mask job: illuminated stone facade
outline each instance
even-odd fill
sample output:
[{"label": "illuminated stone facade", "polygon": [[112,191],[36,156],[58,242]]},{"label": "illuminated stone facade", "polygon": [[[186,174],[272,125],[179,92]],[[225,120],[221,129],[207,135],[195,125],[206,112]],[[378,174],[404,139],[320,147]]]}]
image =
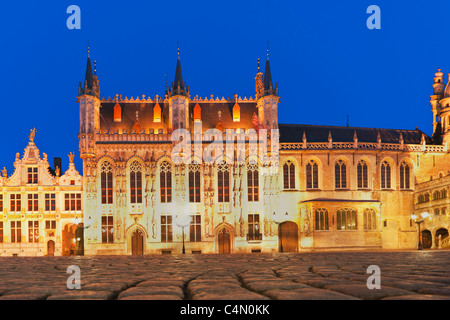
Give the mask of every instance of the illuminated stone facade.
[{"label": "illuminated stone facade", "polygon": [[69,155],[70,162],[68,170],[61,176],[61,167],[50,168],[46,153],[41,154],[34,141],[34,130],[32,130],[29,142],[22,157],[17,152],[14,164],[15,169],[12,175],[8,176],[6,169],[2,170],[2,176],[0,180],[0,229],[0,256],[8,256],[15,255],[19,256],[70,255],[76,254],[78,249],[82,248],[82,244],[77,242],[76,235],[77,231],[76,219],[82,220],[82,177],[77,171],[73,162],[73,154]]},{"label": "illuminated stone facade", "polygon": [[[414,212],[415,186],[450,168],[446,145],[418,130],[407,130],[278,124],[278,87],[273,85],[268,58],[264,75],[259,69],[255,78],[255,97],[211,98],[192,97],[182,78],[179,56],[174,81],[163,97],[143,98],[101,98],[98,78],[92,71],[89,57],[84,86],[79,86],[80,123],[79,142],[84,174],[83,197],[85,217],[92,221],[85,231],[85,254],[154,254],[183,252],[183,229],[186,253],[270,252],[281,251],[415,248],[417,244],[417,228],[409,217]],[[235,143],[232,148],[233,159],[218,156],[214,165],[198,158],[211,146],[213,130],[225,140],[227,128],[246,133],[250,130],[277,129],[280,135],[268,138],[269,147],[279,138],[279,168],[275,173],[266,171],[267,164],[260,157],[253,163],[248,156],[253,146],[248,136],[243,154]],[[171,156],[179,140],[172,142],[175,129],[189,129],[191,142],[197,139],[194,128],[201,123],[202,144],[181,152],[192,161],[187,164],[176,164]],[[437,105],[432,98],[434,120],[440,117]],[[190,224],[184,227],[184,215],[189,216]]]}]

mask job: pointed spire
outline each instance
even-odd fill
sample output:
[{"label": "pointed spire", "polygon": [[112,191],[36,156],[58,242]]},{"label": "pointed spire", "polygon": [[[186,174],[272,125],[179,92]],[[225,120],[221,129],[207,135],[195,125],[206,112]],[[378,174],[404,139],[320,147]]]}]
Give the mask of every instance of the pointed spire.
[{"label": "pointed spire", "polygon": [[273,85],[271,73],[269,58],[269,43],[268,41],[267,48],[267,54],[265,70],[264,75],[264,95],[277,95],[277,88],[274,88]]},{"label": "pointed spire", "polygon": [[81,95],[85,94],[97,96],[99,99],[100,95],[100,92],[98,80],[97,76],[95,75],[96,71],[96,61],[94,61],[95,68],[95,72],[93,73],[91,61],[90,56],[90,47],[88,42],[88,48],[87,59],[85,77],[84,84],[84,88],[81,89],[81,84],[79,87],[79,95]]},{"label": "pointed spire", "polygon": [[178,42],[177,43],[177,62],[174,81],[171,90],[168,92],[172,95],[186,95],[187,91],[185,85],[183,81],[181,66],[180,56],[180,52]]}]

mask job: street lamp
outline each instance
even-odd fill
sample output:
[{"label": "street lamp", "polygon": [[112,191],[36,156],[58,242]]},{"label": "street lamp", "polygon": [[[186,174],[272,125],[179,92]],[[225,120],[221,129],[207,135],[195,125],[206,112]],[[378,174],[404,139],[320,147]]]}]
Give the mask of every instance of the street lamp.
[{"label": "street lamp", "polygon": [[176,223],[178,227],[182,228],[182,241],[183,245],[182,250],[182,254],[185,254],[185,241],[184,228],[190,225],[191,221],[191,218],[188,213],[188,208],[183,215],[180,216],[176,215],[175,220]]},{"label": "street lamp", "polygon": [[283,253],[282,234],[282,228],[281,224],[286,221],[288,220],[288,212],[286,212],[284,216],[282,216],[273,212],[273,221],[279,226],[278,230],[279,229],[280,247],[280,252]]},{"label": "street lamp", "polygon": [[417,225],[418,223],[418,232],[419,230],[418,237],[418,250],[423,250],[423,248],[421,240],[421,235],[420,226],[425,220],[429,215],[429,213],[425,212],[420,214],[422,218],[423,219],[419,220],[417,215],[413,214],[411,216],[411,220],[412,218]]}]

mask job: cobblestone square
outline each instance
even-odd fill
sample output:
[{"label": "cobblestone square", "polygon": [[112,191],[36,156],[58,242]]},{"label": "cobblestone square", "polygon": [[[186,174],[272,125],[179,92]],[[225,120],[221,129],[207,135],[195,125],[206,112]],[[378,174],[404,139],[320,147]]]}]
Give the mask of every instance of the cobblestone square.
[{"label": "cobblestone square", "polygon": [[[329,300],[371,300],[386,299],[405,300],[416,299],[437,300],[450,300],[450,276],[448,267],[450,260],[450,250],[429,251],[412,251],[343,252],[252,254],[209,254],[125,256],[32,257],[0,257],[0,300],[77,300],[81,299],[108,300]],[[368,289],[366,284],[369,276],[366,269],[371,265],[378,265],[381,271],[381,289]],[[72,275],[67,273],[67,268],[72,265],[80,266],[81,289],[67,289],[67,279]]]}]

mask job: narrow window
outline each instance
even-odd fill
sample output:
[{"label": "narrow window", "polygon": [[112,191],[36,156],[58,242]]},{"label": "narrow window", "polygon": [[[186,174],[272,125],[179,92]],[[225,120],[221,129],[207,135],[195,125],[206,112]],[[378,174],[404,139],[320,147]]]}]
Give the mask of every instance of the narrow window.
[{"label": "narrow window", "polygon": [[229,166],[225,163],[221,162],[218,166],[218,202],[228,202],[230,201],[229,192],[229,183],[230,177]]},{"label": "narrow window", "polygon": [[173,241],[172,234],[172,216],[170,215],[161,215],[161,242],[168,243],[166,242],[171,242]]},{"label": "narrow window", "polygon": [[199,214],[194,214],[196,215],[191,215],[190,232],[190,241],[193,242],[200,242],[201,240],[201,215]]},{"label": "narrow window", "polygon": [[141,164],[137,161],[133,161],[131,165],[130,166],[130,195],[131,203],[142,203],[142,168]]},{"label": "narrow window", "polygon": [[259,201],[259,173],[257,164],[248,164],[247,169],[247,173],[248,195],[248,201],[252,202],[255,201]]},{"label": "narrow window", "polygon": [[315,230],[329,230],[329,220],[328,213],[327,209],[323,208],[318,208],[315,212]]},{"label": "narrow window", "polygon": [[106,161],[102,163],[101,168],[101,203],[104,204],[112,204],[113,202],[113,182],[112,165],[108,162]]},{"label": "narrow window", "polygon": [[172,178],[171,165],[166,161],[165,161],[161,163],[160,170],[160,187],[161,199],[161,203],[170,203],[172,199]]},{"label": "narrow window", "polygon": [[114,231],[113,220],[113,216],[111,216],[103,215],[101,221],[102,242],[103,243],[113,243],[114,241]]}]

